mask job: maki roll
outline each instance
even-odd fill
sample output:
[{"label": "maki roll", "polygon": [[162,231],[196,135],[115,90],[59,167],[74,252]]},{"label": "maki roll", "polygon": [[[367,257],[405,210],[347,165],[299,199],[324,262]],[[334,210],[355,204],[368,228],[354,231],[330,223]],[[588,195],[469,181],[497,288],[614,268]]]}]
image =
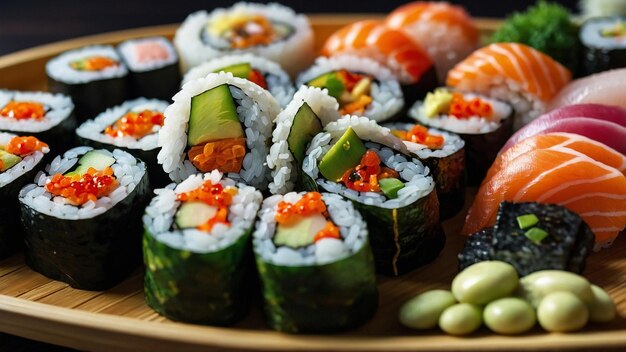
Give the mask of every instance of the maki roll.
[{"label": "maki roll", "polygon": [[408,114],[419,123],[430,128],[434,128],[457,134],[465,141],[466,165],[469,185],[474,186],[480,184],[487,171],[495,159],[498,152],[511,135],[513,130],[514,110],[510,105],[501,101],[477,94],[449,90],[445,88],[439,88],[427,95],[425,100],[416,102]]},{"label": "maki roll", "polygon": [[253,247],[263,292],[266,320],[272,329],[292,333],[317,333],[342,331],[361,325],[372,317],[377,308],[378,298],[375,273],[366,224],[350,202],[335,194],[311,192],[291,193],[272,196],[264,201],[253,237]]},{"label": "maki roll", "polygon": [[580,38],[583,48],[583,74],[588,75],[616,68],[626,67],[626,17],[620,16],[593,18],[588,20],[583,23],[580,31]]},{"label": "maki roll", "polygon": [[239,2],[228,8],[216,8],[212,12],[200,11],[190,14],[177,31],[174,39],[174,43],[181,56],[183,68],[188,69],[210,59],[230,53],[252,53],[278,63],[292,75],[309,66],[314,56],[314,41],[312,29],[306,16],[296,14],[292,9],[276,3],[262,4]]},{"label": "maki roll", "polygon": [[85,122],[77,128],[76,132],[82,144],[96,148],[103,148],[112,151],[119,148],[134,155],[146,163],[151,183],[154,187],[163,187],[169,183],[169,178],[157,162],[157,155],[158,151],[157,142],[158,131],[164,123],[164,112],[169,103],[161,100],[139,98],[108,109],[93,119]]},{"label": "maki roll", "polygon": [[390,129],[392,134],[403,140],[410,153],[418,158],[429,168],[434,179],[440,206],[440,217],[443,221],[453,216],[463,208],[465,197],[465,181],[464,177],[465,165],[465,141],[455,134],[418,125],[403,123],[385,125]]},{"label": "maki roll", "polygon": [[293,97],[295,90],[288,74],[276,63],[265,58],[251,54],[242,54],[238,55],[229,55],[216,58],[203,63],[193,68],[187,72],[183,78],[183,85],[192,80],[205,77],[211,73],[226,72],[230,72],[233,76],[246,79],[269,91],[274,98],[280,103],[281,107],[286,106]]},{"label": "maki roll", "polygon": [[127,77],[129,72],[126,66],[121,60],[116,50],[111,46],[90,46],[68,51],[61,54],[48,61],[46,65],[46,72],[48,79],[48,91],[65,94],[70,96],[76,107],[76,116],[79,122],[83,122],[110,107],[121,103],[129,98],[129,93]]},{"label": "maki roll", "polygon": [[165,188],[156,190],[157,195],[146,209],[144,220],[145,231],[143,241],[144,260],[146,268],[144,289],[147,303],[157,312],[171,319],[187,322],[215,325],[230,325],[242,318],[248,311],[250,301],[247,295],[250,285],[252,263],[250,253],[250,241],[255,219],[263,196],[252,187],[236,183],[215,170],[210,173],[192,175],[180,184],[172,184]]},{"label": "maki roll", "polygon": [[159,132],[158,145],[161,149],[158,155],[158,161],[173,180],[179,182],[198,171],[207,172],[217,169],[236,181],[240,181],[261,190],[266,190],[270,175],[266,163],[272,131],[272,123],[281,108],[271,94],[250,81],[235,77],[231,74],[222,72],[192,81],[185,85],[181,91],[174,96],[174,103],[165,110],[165,123]]},{"label": "maki roll", "polygon": [[25,92],[10,90],[0,90],[0,131],[32,136],[45,141],[55,149],[62,150],[73,145],[73,140],[66,137],[72,134],[76,125],[74,114],[74,105],[68,96],[61,94],[54,94],[43,92]]},{"label": "maki roll", "polygon": [[95,150],[89,147],[77,147],[58,156],[35,177],[35,184],[29,184],[20,191],[21,220],[25,228],[25,261],[32,269],[52,279],[63,281],[75,288],[89,290],[105,290],[120,282],[136,268],[141,259],[141,236],[142,230],[141,217],[149,196],[149,184],[145,164],[131,155],[120,150]]},{"label": "maki roll", "polygon": [[357,210],[361,211],[370,229],[370,239],[378,272],[383,274],[398,275],[412,270],[435,259],[444,246],[445,238],[439,219],[439,204],[433,179],[428,173],[428,169],[417,159],[410,157],[404,143],[387,129],[364,117],[351,116],[326,125],[325,131],[315,136],[308,150],[308,157],[303,161],[304,184],[310,190],[320,189],[343,196],[351,200]]},{"label": "maki roll", "polygon": [[302,189],[301,180],[301,167],[306,156],[307,148],[314,136],[321,132],[328,123],[339,119],[338,104],[334,98],[328,95],[326,90],[318,88],[302,86],[295,95],[293,100],[289,104],[277,117],[275,121],[276,126],[272,134],[272,146],[267,157],[267,164],[271,171],[272,180],[269,185],[270,192],[274,194],[283,194],[291,191],[295,188]]},{"label": "maki roll", "polygon": [[0,132],[0,205],[0,236],[0,259],[12,254],[17,250],[22,239],[22,226],[20,222],[20,215],[18,197],[19,191],[26,183],[30,182],[41,167],[44,157],[50,150],[48,145],[31,136],[17,136],[12,134]]},{"label": "maki roll", "polygon": [[136,97],[144,97],[165,100],[169,101],[178,90],[179,83],[181,79],[178,56],[173,46],[170,41],[163,37],[148,37],[150,38],[133,39],[122,42],[118,47],[121,57],[128,67],[130,84],[132,95]]},{"label": "maki roll", "polygon": [[384,121],[397,116],[404,106],[404,99],[402,91],[396,78],[389,70],[371,59],[347,55],[343,55],[329,58],[321,57],[316,60],[314,65],[306,71],[300,74],[297,80],[297,86],[305,85],[327,89],[329,94],[338,100],[340,114],[365,116],[377,121]]}]

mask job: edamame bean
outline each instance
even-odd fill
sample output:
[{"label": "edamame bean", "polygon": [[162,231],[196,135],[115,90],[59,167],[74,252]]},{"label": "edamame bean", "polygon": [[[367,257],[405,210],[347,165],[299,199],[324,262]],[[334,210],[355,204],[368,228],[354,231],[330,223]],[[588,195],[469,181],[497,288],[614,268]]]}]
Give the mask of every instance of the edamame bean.
[{"label": "edamame bean", "polygon": [[483,319],[486,325],[494,332],[502,334],[517,334],[525,332],[531,329],[536,324],[536,317],[534,308],[526,301],[522,299],[513,297],[499,299],[488,304],[485,308],[483,314]]},{"label": "edamame bean", "polygon": [[454,335],[465,335],[473,332],[481,326],[482,322],[482,315],[481,308],[475,305],[466,303],[459,303],[445,309],[441,315],[439,321],[440,328],[446,333]]},{"label": "edamame bean", "polygon": [[572,293],[582,300],[585,303],[590,305],[593,300],[593,294],[591,288],[591,284],[584,278],[578,275],[569,272],[556,270],[545,270],[538,271],[524,277],[520,281],[520,294],[531,303],[534,307],[538,306],[544,297],[551,293],[556,292],[564,291]]},{"label": "edamame bean", "polygon": [[416,329],[428,329],[436,327],[443,311],[447,308],[457,303],[451,292],[446,290],[431,290],[418,295],[404,304],[400,310],[399,317],[401,323],[408,327]]},{"label": "edamame bean", "polygon": [[554,292],[547,295],[542,299],[538,307],[537,313],[537,317],[540,324],[545,330],[552,332],[565,332],[577,330],[585,326],[588,320],[589,314],[588,310],[585,304],[578,296],[570,292],[562,291],[560,292]]},{"label": "edamame bean", "polygon": [[601,288],[595,285],[591,285],[591,289],[593,294],[593,299],[592,303],[588,305],[589,313],[589,320],[593,322],[608,322],[614,319],[616,315],[616,307],[614,302],[607,292]]},{"label": "edamame bean", "polygon": [[452,293],[459,302],[468,303],[479,305],[484,305],[496,299],[508,296],[515,290],[519,283],[518,275],[514,267],[507,263],[498,261],[483,261],[470,266],[458,274],[454,279],[452,283]]}]

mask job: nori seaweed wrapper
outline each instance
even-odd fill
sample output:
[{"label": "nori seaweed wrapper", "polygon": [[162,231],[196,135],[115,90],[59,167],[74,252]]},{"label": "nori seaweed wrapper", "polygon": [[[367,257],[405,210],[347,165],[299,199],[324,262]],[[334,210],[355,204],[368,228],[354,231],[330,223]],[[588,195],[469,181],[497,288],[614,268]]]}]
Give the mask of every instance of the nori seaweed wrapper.
[{"label": "nori seaweed wrapper", "polygon": [[248,294],[251,285],[250,270],[253,265],[250,250],[251,228],[235,242],[227,247],[214,252],[204,253],[195,253],[188,250],[175,249],[157,240],[146,230],[143,239],[144,260],[146,267],[144,289],[147,304],[157,312],[173,320],[202,324],[225,326],[234,324],[248,314],[250,301]]},{"label": "nori seaweed wrapper", "polygon": [[40,213],[21,202],[21,215],[25,230],[25,260],[28,266],[47,277],[65,282],[74,288],[88,290],[104,290],[112,287],[127,277],[137,267],[141,260],[141,249],[142,219],[144,209],[149,199],[149,182],[147,172],[128,196],[104,213],[89,219],[75,220],[66,220]]},{"label": "nori seaweed wrapper", "polygon": [[434,179],[438,198],[440,205],[440,216],[441,220],[449,219],[459,212],[463,208],[465,200],[465,179],[464,175],[465,167],[465,150],[463,148],[446,157],[432,157],[421,159],[425,166],[428,166]]},{"label": "nori seaweed wrapper", "polygon": [[[401,84],[401,88],[404,96],[404,101],[408,103],[414,102],[419,100],[423,100],[427,93],[433,90],[439,86],[436,69],[434,65],[432,65],[431,68],[424,72],[420,78],[418,82],[410,84]],[[411,105],[405,104],[407,108]]]},{"label": "nori seaweed wrapper", "polygon": [[182,78],[180,73],[178,60],[174,63],[157,69],[146,71],[133,71],[129,69],[129,78],[133,97],[140,97],[153,98],[167,101],[171,101],[173,96],[179,91]]},{"label": "nori seaweed wrapper", "polygon": [[459,272],[470,266],[479,262],[492,260],[492,256],[493,228],[486,228],[468,237],[466,241],[465,246],[462,251],[458,254],[459,268]]},{"label": "nori seaweed wrapper", "polygon": [[[613,69],[626,67],[626,46],[622,37],[603,37],[601,33],[601,29],[608,29],[614,26],[618,23],[626,21],[626,17],[620,16],[593,18],[586,21],[582,24],[580,32],[580,40],[582,43],[582,76],[585,76]],[[586,35],[598,36],[596,37],[585,38]]]},{"label": "nori seaweed wrapper", "polygon": [[266,262],[257,253],[256,262],[261,281],[265,303],[264,308],[267,321],[271,328],[279,331],[293,333],[323,333],[343,331],[361,325],[373,316],[378,306],[378,294],[372,256],[369,244],[366,242],[359,251],[346,258],[325,265],[303,266],[281,266]]}]

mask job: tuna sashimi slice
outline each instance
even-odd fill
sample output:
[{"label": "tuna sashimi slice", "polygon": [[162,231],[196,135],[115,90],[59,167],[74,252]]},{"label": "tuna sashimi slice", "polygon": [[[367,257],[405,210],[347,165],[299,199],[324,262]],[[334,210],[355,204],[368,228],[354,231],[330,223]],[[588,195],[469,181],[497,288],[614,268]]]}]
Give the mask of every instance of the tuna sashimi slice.
[{"label": "tuna sashimi slice", "polygon": [[574,104],[591,103],[613,105],[626,108],[626,99],[624,99],[624,91],[626,88],[626,68],[623,69],[617,69],[603,72],[575,80],[566,86],[553,98],[548,107],[548,111],[554,109]]}]

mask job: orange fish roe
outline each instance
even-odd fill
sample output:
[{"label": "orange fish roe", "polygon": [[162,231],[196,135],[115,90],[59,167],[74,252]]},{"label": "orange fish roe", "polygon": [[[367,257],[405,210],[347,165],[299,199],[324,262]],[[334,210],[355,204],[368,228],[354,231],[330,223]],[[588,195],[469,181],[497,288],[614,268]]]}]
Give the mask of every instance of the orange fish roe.
[{"label": "orange fish roe", "polygon": [[419,125],[414,125],[410,131],[402,131],[396,130],[392,131],[393,134],[403,140],[411,142],[425,145],[431,149],[440,149],[443,145],[445,140],[443,136],[432,134],[429,133],[427,128],[423,126]]},{"label": "orange fish roe", "polygon": [[76,70],[83,71],[98,71],[103,70],[110,67],[118,66],[120,64],[115,60],[105,56],[92,56],[84,59],[74,61],[70,63],[70,67]]},{"label": "orange fish roe", "polygon": [[224,188],[221,184],[212,184],[211,181],[207,180],[198,189],[188,192],[181,193],[177,195],[177,200],[182,202],[193,201],[201,201],[208,205],[218,207],[218,210],[215,216],[204,223],[197,227],[198,230],[206,232],[210,232],[215,224],[222,223],[228,226],[231,224],[228,221],[228,207],[231,205],[233,197],[239,192],[235,187],[228,187]]},{"label": "orange fish roe", "polygon": [[119,119],[112,125],[105,129],[104,133],[112,137],[119,137],[130,136],[139,139],[149,134],[153,133],[154,126],[163,126],[164,122],[164,115],[160,112],[148,110],[145,110],[138,113],[136,112],[129,112]]},{"label": "orange fish roe", "polygon": [[196,168],[202,172],[208,172],[216,169],[224,173],[232,172],[239,173],[246,153],[246,138],[233,138],[220,140],[192,147],[188,153],[189,159]]},{"label": "orange fish roe", "polygon": [[262,16],[254,16],[236,23],[229,31],[229,35],[228,35],[232,48],[237,49],[243,49],[261,45],[270,45],[275,39],[275,33],[271,22],[266,18]]},{"label": "orange fish roe", "polygon": [[449,111],[449,114],[454,116],[458,118],[467,118],[475,116],[486,118],[492,117],[493,113],[493,109],[491,104],[477,97],[470,100],[465,100],[462,94],[457,92],[458,93],[453,93],[452,99]]},{"label": "orange fish roe", "polygon": [[113,174],[113,169],[108,167],[100,171],[90,167],[85,174],[81,175],[65,176],[62,174],[55,174],[48,182],[45,187],[48,192],[56,196],[60,196],[65,198],[72,204],[77,205],[81,205],[89,201],[97,201],[98,198],[108,195],[118,186],[118,182]]},{"label": "orange fish roe", "polygon": [[[307,216],[317,214],[321,214],[328,219],[328,215],[326,206],[322,199],[322,195],[318,192],[308,192],[297,202],[295,204],[284,201],[279,202],[275,218],[276,222],[280,224],[288,223],[296,216]],[[330,220],[326,223],[325,227],[314,236],[314,242],[324,238],[335,238],[339,239],[340,235],[338,227]]]},{"label": "orange fish roe", "polygon": [[359,165],[346,171],[342,177],[341,181],[349,188],[361,192],[381,192],[378,180],[386,178],[398,178],[398,174],[396,171],[389,168],[380,166],[381,161],[377,153],[372,150],[368,150],[363,156]]},{"label": "orange fish roe", "polygon": [[327,221],[326,226],[314,236],[314,242],[316,242],[324,238],[331,238],[340,239],[340,233],[338,227],[331,222],[333,221]]},{"label": "orange fish roe", "polygon": [[0,110],[0,116],[18,119],[18,120],[27,119],[31,119],[40,120],[44,118],[45,114],[45,108],[43,104],[37,102],[23,101],[11,101]]},{"label": "orange fish roe", "polygon": [[267,83],[263,75],[257,70],[251,70],[249,74],[247,79],[265,89],[267,89]]},{"label": "orange fish roe", "polygon": [[15,155],[24,156],[32,153],[36,151],[40,151],[44,148],[48,148],[47,144],[40,141],[35,137],[29,136],[23,137],[17,136],[12,138],[6,146],[5,149],[7,152]]}]

